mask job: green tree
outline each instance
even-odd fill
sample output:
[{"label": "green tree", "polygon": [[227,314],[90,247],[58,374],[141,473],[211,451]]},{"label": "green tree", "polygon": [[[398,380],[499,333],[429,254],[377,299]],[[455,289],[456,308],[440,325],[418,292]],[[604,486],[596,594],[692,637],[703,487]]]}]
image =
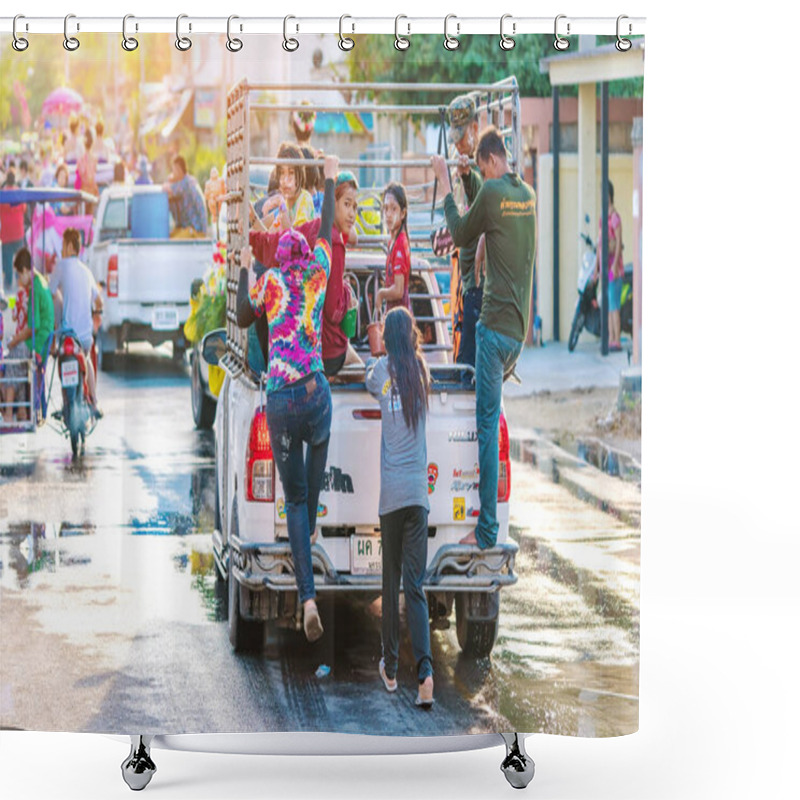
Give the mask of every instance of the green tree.
[{"label": "green tree", "polygon": [[[448,52],[443,46],[443,37],[435,35],[417,35],[410,37],[411,45],[407,51],[398,51],[393,45],[394,39],[390,36],[369,34],[353,37],[357,43],[350,57],[350,80],[360,82],[447,83],[491,83],[515,75],[523,97],[550,97],[552,90],[548,74],[540,72],[540,59],[554,55],[552,36],[541,34],[516,37],[516,46],[510,51],[500,50],[498,42],[500,36],[476,35],[462,37],[458,49]],[[641,97],[642,79],[610,82],[610,96]],[[442,103],[442,93],[427,93],[419,97],[419,103]],[[381,92],[383,102],[407,102],[399,93]],[[577,90],[573,85],[561,89],[562,96],[576,95]],[[571,49],[577,49],[577,37],[571,37]]]}]

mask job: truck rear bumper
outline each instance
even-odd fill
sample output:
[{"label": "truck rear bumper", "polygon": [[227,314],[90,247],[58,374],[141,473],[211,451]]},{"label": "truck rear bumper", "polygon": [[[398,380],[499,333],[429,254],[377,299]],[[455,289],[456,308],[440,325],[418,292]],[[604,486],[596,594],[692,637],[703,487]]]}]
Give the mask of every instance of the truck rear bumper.
[{"label": "truck rear bumper", "polygon": [[[425,591],[440,592],[493,592],[517,582],[514,566],[518,545],[512,541],[484,550],[472,545],[453,544],[441,545],[427,569],[424,585]],[[279,592],[296,591],[294,570],[289,543],[260,544],[243,542],[233,536],[230,543],[230,570],[241,585],[253,591],[268,589]],[[320,592],[343,591],[381,591],[382,577],[380,573],[364,575],[338,572],[323,549],[315,543],[311,550],[316,590]]]}]

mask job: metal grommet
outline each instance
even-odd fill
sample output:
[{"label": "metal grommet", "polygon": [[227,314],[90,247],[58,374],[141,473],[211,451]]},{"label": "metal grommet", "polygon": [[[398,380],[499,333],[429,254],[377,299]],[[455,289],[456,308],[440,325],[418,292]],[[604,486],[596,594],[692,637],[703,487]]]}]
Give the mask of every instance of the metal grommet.
[{"label": "metal grommet", "polygon": [[[460,41],[455,37],[449,35],[448,28],[448,24],[451,19],[457,19],[456,14],[449,14],[445,17],[444,26],[444,39],[443,46],[449,51],[455,51],[460,45]],[[460,34],[460,23],[456,22],[456,33]]]},{"label": "metal grommet", "polygon": [[[133,37],[129,37],[127,34],[127,23],[129,19],[134,19],[134,15],[128,14],[123,17],[122,30],[122,40],[121,45],[124,50],[131,52],[137,49],[139,44],[137,39]],[[136,25],[136,29],[138,30],[138,25]]]},{"label": "metal grommet", "polygon": [[355,45],[355,41],[351,38],[343,36],[343,24],[346,19],[352,19],[351,15],[341,15],[339,22],[339,38],[338,45],[340,49],[346,52],[352,50]]},{"label": "metal grommet", "polygon": [[[617,18],[616,31],[617,41],[615,45],[617,50],[621,52],[626,52],[631,49],[632,43],[630,39],[621,37],[620,32],[620,24],[623,19],[630,19],[625,15],[621,15]],[[629,22],[628,28],[629,28],[628,32],[631,33],[632,27]]]},{"label": "metal grommet", "polygon": [[[78,49],[80,42],[76,37],[69,36],[68,27],[69,20],[75,18],[75,14],[69,14],[65,16],[64,23],[64,36],[63,47],[68,51],[72,52]],[[75,26],[78,31],[80,26]]]},{"label": "metal grommet", "polygon": [[[237,37],[231,37],[231,25],[232,21],[240,18],[236,15],[232,15],[228,17],[227,24],[227,36],[226,47],[228,51],[233,53],[238,52],[243,48],[243,41]],[[241,25],[240,30],[241,32]]]},{"label": "metal grommet", "polygon": [[[176,19],[176,35],[175,46],[179,51],[184,52],[190,49],[192,45],[192,41],[187,37],[182,35],[180,31],[180,24],[182,19],[188,19],[188,14],[179,14]],[[191,24],[188,29],[191,31]]]},{"label": "metal grommet", "polygon": [[288,52],[295,52],[299,47],[299,41],[295,38],[287,36],[288,21],[296,19],[294,16],[289,15],[284,18],[283,29],[283,41],[282,45],[284,50]]},{"label": "metal grommet", "polygon": [[[563,51],[569,48],[570,42],[566,39],[560,36],[558,29],[559,20],[563,19],[567,19],[567,15],[561,14],[556,16],[554,26],[554,32],[555,36],[554,43],[554,48],[559,51]],[[567,21],[567,35],[570,35],[570,23]]]},{"label": "metal grommet", "polygon": [[[499,45],[502,50],[507,51],[513,49],[515,45],[515,41],[513,38],[506,36],[504,30],[505,20],[513,18],[511,14],[504,14],[500,20],[500,38]],[[512,33],[516,33],[516,24],[512,22]]]},{"label": "metal grommet", "polygon": [[[394,47],[399,51],[406,51],[410,46],[410,41],[408,38],[404,37],[399,34],[399,24],[401,19],[407,19],[407,15],[398,15],[395,19],[395,36]],[[409,24],[408,29],[410,34],[410,26]]]},{"label": "metal grommet", "polygon": [[[25,16],[21,14],[14,16],[12,26],[12,47],[18,52],[23,52],[29,46],[29,42],[26,38],[17,36],[17,24],[19,19],[25,19]],[[26,31],[27,29],[27,22],[26,24]]]}]

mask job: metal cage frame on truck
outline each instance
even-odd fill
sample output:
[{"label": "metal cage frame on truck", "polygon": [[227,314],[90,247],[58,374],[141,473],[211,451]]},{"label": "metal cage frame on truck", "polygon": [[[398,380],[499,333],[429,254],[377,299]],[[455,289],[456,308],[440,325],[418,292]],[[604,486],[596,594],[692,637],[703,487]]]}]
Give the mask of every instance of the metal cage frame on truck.
[{"label": "metal cage frame on truck", "polygon": [[[522,150],[520,94],[516,78],[511,76],[499,82],[484,84],[456,83],[429,84],[401,83],[288,83],[251,84],[245,79],[234,85],[227,95],[227,215],[228,230],[226,326],[227,342],[226,366],[234,371],[248,370],[248,335],[236,323],[236,303],[242,247],[249,242],[250,225],[248,209],[251,166],[323,166],[323,159],[291,159],[251,155],[250,123],[254,112],[269,111],[281,112],[308,111],[339,113],[344,111],[396,116],[433,117],[442,122],[449,102],[460,93],[474,96],[479,122],[497,126],[510,154],[509,164],[520,174],[522,169]],[[264,102],[257,95],[311,92],[344,92],[378,95],[382,93],[438,93],[444,98],[442,104],[417,104],[381,103],[374,100],[361,104],[346,104],[339,100],[316,102],[311,106],[297,102]],[[382,160],[340,159],[340,168],[379,168],[397,171],[411,167],[430,167],[430,159],[400,158]],[[411,233],[409,237],[412,249],[434,261],[429,229],[423,234]],[[384,246],[388,240],[388,236],[367,236],[359,240],[358,250]],[[432,266],[427,270],[435,274],[450,275],[451,266]],[[406,184],[408,194],[428,185]],[[430,209],[431,203],[424,200],[416,205],[417,209]],[[452,346],[447,346],[450,364],[454,361]],[[447,162],[452,169],[459,162],[450,157]],[[440,192],[439,208],[447,192]],[[423,350],[442,349],[437,347],[423,346]],[[377,291],[377,279],[373,284],[373,292]],[[412,272],[421,268],[412,266]]]}]

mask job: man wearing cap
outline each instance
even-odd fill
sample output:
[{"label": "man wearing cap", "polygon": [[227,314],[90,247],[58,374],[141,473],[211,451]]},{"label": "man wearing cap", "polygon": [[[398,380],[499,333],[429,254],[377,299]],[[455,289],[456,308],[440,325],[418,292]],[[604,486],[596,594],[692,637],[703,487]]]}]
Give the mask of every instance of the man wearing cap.
[{"label": "man wearing cap", "polygon": [[[474,157],[478,139],[478,114],[475,100],[470,95],[460,95],[451,102],[448,109],[449,130],[448,137],[458,152],[460,161],[457,171],[463,184],[466,200],[465,212],[473,202],[483,183],[480,171],[469,163]],[[462,289],[461,336],[456,362],[474,367],[476,354],[475,339],[476,326],[481,313],[483,290],[476,275],[475,264],[480,238],[459,247],[458,258]]]},{"label": "man wearing cap", "polygon": [[[444,200],[445,219],[453,241],[457,246],[474,241],[483,233],[486,237],[487,265],[481,317],[476,329],[476,422],[478,435],[480,511],[476,527],[461,543],[477,545],[483,550],[495,545],[498,533],[497,502],[499,468],[498,453],[499,422],[501,413],[503,378],[512,371],[521,352],[529,326],[537,233],[535,192],[511,169],[502,135],[491,126],[481,133],[476,150],[476,160],[485,182],[464,216],[459,214],[451,193]],[[448,168],[444,157],[436,155],[431,160],[437,180],[447,180]]]}]

